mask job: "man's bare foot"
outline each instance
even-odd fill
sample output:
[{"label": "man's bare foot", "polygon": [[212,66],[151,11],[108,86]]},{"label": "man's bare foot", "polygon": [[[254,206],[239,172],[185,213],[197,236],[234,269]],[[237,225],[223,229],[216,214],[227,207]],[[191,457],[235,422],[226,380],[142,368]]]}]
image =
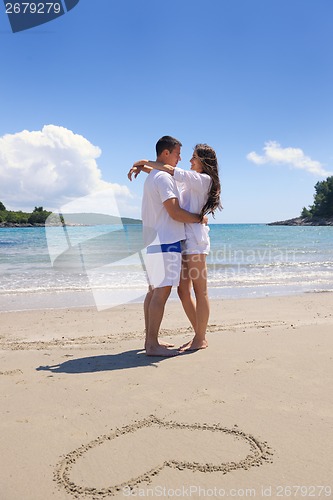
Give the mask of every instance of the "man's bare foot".
[{"label": "man's bare foot", "polygon": [[167,343],[168,342],[159,341],[159,344],[162,346],[170,348],[175,346],[175,344]]},{"label": "man's bare foot", "polygon": [[179,350],[171,350],[166,347],[163,345],[155,345],[153,346],[146,346],[145,348],[147,357],[148,356],[172,357],[179,354]]},{"label": "man's bare foot", "polygon": [[204,349],[208,347],[208,343],[206,339],[201,340],[197,339],[194,337],[193,339],[185,344],[184,344],[179,348],[179,352],[192,351],[202,349]]},{"label": "man's bare foot", "polygon": [[[171,348],[175,346],[175,345],[170,343],[164,342],[159,340],[159,345],[167,348]],[[144,349],[148,348],[147,347],[147,344],[145,341]]]}]

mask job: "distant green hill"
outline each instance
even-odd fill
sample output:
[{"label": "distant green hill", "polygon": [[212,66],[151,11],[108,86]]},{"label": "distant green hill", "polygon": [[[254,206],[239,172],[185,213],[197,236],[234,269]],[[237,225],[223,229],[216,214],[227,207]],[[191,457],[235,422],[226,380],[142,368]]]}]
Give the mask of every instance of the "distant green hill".
[{"label": "distant green hill", "polygon": [[120,217],[103,214],[93,213],[81,213],[59,214],[54,213],[46,220],[47,225],[59,225],[59,218],[62,224],[77,226],[81,225],[85,226],[102,225],[117,225],[122,224],[126,225],[131,224],[140,224],[143,222],[139,219],[135,219],[124,217]]},{"label": "distant green hill", "polygon": [[97,225],[142,224],[141,220],[124,217],[119,217],[102,214],[91,213],[73,214],[62,214],[59,221],[59,215],[43,209],[43,207],[35,207],[34,211],[30,213],[21,211],[15,211],[7,210],[3,203],[0,201],[0,227],[38,226],[63,224],[76,226],[80,225],[85,226]]}]

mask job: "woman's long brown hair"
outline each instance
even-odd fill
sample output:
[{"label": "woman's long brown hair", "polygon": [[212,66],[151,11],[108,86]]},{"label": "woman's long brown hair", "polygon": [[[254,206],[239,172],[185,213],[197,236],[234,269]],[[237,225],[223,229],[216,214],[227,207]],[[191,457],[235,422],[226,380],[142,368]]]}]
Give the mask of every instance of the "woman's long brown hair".
[{"label": "woman's long brown hair", "polygon": [[194,153],[196,154],[202,165],[203,173],[205,173],[211,177],[211,185],[207,201],[200,213],[201,217],[205,215],[210,213],[214,216],[215,212],[218,208],[221,211],[222,207],[220,199],[221,191],[221,187],[219,178],[218,165],[216,154],[214,149],[206,144],[197,144],[194,149]]}]

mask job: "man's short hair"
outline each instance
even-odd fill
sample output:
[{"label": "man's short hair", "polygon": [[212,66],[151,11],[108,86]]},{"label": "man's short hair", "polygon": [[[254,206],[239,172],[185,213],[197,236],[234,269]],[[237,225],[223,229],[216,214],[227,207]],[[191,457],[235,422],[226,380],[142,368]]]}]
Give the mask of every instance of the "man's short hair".
[{"label": "man's short hair", "polygon": [[171,153],[175,147],[179,145],[181,148],[182,144],[179,140],[178,140],[173,137],[169,136],[163,136],[157,141],[156,146],[156,152],[157,156],[158,156],[166,149]]}]

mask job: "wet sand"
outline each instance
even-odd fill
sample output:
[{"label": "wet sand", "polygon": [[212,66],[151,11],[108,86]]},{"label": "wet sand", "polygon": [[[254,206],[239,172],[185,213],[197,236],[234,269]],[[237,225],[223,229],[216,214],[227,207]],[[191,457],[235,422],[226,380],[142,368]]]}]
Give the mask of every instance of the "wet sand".
[{"label": "wet sand", "polygon": [[[170,358],[149,358],[143,352],[143,321],[141,305],[133,304],[99,312],[94,309],[70,309],[0,313],[1,454],[0,465],[1,500],[33,500],[77,498],[172,497],[179,496],[197,498],[211,496],[256,497],[333,498],[332,462],[333,458],[333,293],[322,293],[285,297],[213,301],[208,335],[209,349]],[[179,346],[191,338],[192,334],[179,302],[169,302],[160,335]]]}]

